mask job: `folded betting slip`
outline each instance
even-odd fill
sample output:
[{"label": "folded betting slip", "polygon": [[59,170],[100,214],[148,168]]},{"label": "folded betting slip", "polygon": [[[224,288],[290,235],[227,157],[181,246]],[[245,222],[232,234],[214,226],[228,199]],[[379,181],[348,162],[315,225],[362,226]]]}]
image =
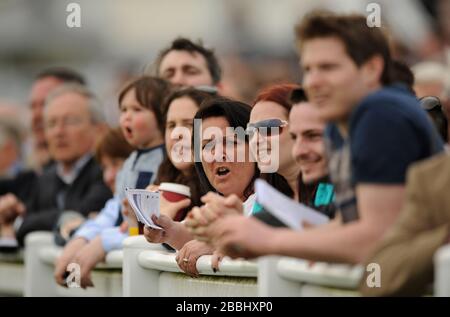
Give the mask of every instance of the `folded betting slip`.
[{"label": "folded betting slip", "polygon": [[321,213],[284,195],[271,186],[266,182],[258,178],[255,183],[256,201],[274,216],[290,228],[297,230],[302,230],[303,228],[302,222],[304,221],[315,226],[324,224],[328,222],[329,218]]},{"label": "folded betting slip", "polygon": [[151,220],[152,215],[160,216],[159,205],[159,192],[151,192],[146,190],[138,189],[131,189],[127,188],[125,191],[127,199],[132,209],[135,214],[138,221],[147,226],[156,229],[163,229],[157,225]]}]

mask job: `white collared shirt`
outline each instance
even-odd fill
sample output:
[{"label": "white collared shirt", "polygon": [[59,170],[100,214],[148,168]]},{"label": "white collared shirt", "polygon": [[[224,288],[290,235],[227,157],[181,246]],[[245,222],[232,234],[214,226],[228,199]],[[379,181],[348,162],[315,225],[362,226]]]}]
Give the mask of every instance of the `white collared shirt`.
[{"label": "white collared shirt", "polygon": [[56,165],[56,172],[58,176],[65,184],[70,185],[72,184],[79,175],[84,166],[85,166],[92,157],[92,153],[87,153],[89,154],[86,154],[77,161],[69,172],[65,172],[64,169],[63,164],[59,162]]}]

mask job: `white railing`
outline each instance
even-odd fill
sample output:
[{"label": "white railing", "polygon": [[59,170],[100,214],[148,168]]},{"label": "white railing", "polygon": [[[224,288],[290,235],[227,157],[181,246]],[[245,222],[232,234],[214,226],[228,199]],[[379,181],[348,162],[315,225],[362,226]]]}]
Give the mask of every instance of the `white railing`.
[{"label": "white railing", "polygon": [[2,295],[23,296],[23,290],[25,270],[23,263],[23,252],[19,252],[15,253],[0,253],[0,296]]},{"label": "white railing", "polygon": [[442,297],[450,297],[450,244],[447,244],[439,249],[436,253],[434,257],[435,272],[434,277],[435,282],[434,283],[434,295]]},{"label": "white railing", "polygon": [[[179,268],[175,260],[176,253],[168,251],[159,244],[150,244],[141,236],[127,238],[124,243],[124,250],[109,253],[105,262],[97,267],[92,276],[95,287],[87,290],[62,288],[56,285],[53,278],[54,262],[62,250],[54,246],[51,233],[38,232],[29,235],[26,240],[25,265],[25,282],[23,280],[23,265],[10,260],[12,267],[7,267],[8,262],[0,262],[0,293],[20,295],[20,286],[25,284],[25,296],[122,296],[208,296],[227,297],[262,296],[266,297],[285,296],[358,296],[357,288],[363,273],[363,267],[319,262],[314,263],[298,259],[272,256],[260,258],[256,261],[232,260],[225,258],[220,264],[220,270],[216,273],[212,271],[210,263],[211,256],[201,256],[197,262],[197,269],[200,274],[200,278],[192,278],[184,274]],[[436,296],[450,296],[450,244],[439,249],[434,258],[435,268],[435,277],[434,290]]]},{"label": "white railing", "polygon": [[345,265],[321,263],[310,264],[310,262],[292,258],[268,257],[260,258],[257,262],[240,260],[230,260],[226,258],[220,263],[220,270],[215,273],[211,270],[210,256],[201,256],[197,262],[197,269],[200,274],[200,278],[192,278],[182,273],[175,260],[176,254],[165,249],[160,244],[150,244],[145,241],[144,236],[127,238],[124,243],[124,255],[123,274],[124,296],[234,296],[238,297],[249,296],[358,296],[357,288],[363,272],[362,267]]},{"label": "white railing", "polygon": [[53,235],[49,232],[35,232],[28,235],[25,242],[25,296],[122,296],[122,276],[121,271],[123,256],[122,250],[108,253],[105,263],[99,264],[92,273],[92,280],[95,287],[84,290],[79,288],[65,288],[56,284],[53,277],[54,265],[56,259],[62,251],[62,248],[55,246],[53,242]]},{"label": "white railing", "polygon": [[218,296],[222,297],[231,296],[257,296],[257,286],[256,282],[257,268],[256,262],[223,260],[219,267],[219,271],[215,273],[211,268],[210,256],[201,256],[197,262],[197,269],[200,274],[200,278],[192,278],[182,273],[175,260],[176,254],[165,249],[160,245],[147,243],[142,236],[127,238],[124,243],[124,255],[123,274],[124,296]]},{"label": "white railing", "polygon": [[297,296],[301,297],[306,296],[358,296],[357,288],[364,269],[360,266],[356,266],[318,262],[312,263],[309,261],[292,258],[270,256],[259,259],[258,290],[258,296]]}]

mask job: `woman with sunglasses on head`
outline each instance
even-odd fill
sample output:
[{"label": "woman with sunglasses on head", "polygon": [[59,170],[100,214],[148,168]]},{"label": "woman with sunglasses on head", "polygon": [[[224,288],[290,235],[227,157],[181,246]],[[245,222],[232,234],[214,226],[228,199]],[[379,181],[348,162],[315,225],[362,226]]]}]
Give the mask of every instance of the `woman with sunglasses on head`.
[{"label": "woman with sunglasses on head", "polygon": [[293,90],[300,87],[294,84],[281,84],[268,87],[259,92],[253,104],[249,122],[246,131],[249,136],[252,152],[256,160],[261,171],[261,178],[265,180],[284,194],[298,200],[298,184],[300,169],[291,154],[291,150],[294,144],[289,134],[288,127],[289,112],[292,106],[288,99]]},{"label": "woman with sunglasses on head", "polygon": [[[279,191],[288,196],[333,218],[334,212],[332,186],[329,179],[325,154],[323,137],[325,125],[313,114],[308,111],[308,107],[295,108],[296,105],[307,104],[306,95],[300,86],[292,84],[282,84],[268,87],[260,92],[255,101],[250,118],[247,131],[253,136],[250,143],[258,146],[258,154],[262,149],[263,156],[257,156],[258,165],[261,171],[261,178],[265,180]],[[259,161],[268,159],[264,157],[265,147],[270,148],[270,144],[278,144],[279,151],[274,153],[267,152],[269,157],[273,160],[278,158],[278,168],[275,174],[270,168],[265,175],[266,168],[271,166]],[[266,220],[265,216],[258,215],[255,207],[254,212],[259,219]],[[290,122],[293,116],[298,122]],[[273,224],[282,225],[273,220]]]}]

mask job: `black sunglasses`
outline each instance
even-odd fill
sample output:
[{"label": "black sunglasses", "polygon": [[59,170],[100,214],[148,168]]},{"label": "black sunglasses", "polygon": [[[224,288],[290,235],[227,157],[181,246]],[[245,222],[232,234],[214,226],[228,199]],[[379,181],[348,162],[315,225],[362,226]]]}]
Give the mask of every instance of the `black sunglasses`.
[{"label": "black sunglasses", "polygon": [[421,106],[424,110],[428,111],[432,110],[436,108],[442,108],[442,106],[441,102],[439,98],[435,96],[426,96],[419,99],[419,101]]},{"label": "black sunglasses", "polygon": [[247,135],[251,138],[252,138],[256,131],[262,130],[260,131],[265,135],[269,137],[273,135],[276,135],[281,134],[282,128],[286,127],[288,124],[288,122],[284,120],[278,119],[270,119],[252,123],[248,123],[245,131]]}]

